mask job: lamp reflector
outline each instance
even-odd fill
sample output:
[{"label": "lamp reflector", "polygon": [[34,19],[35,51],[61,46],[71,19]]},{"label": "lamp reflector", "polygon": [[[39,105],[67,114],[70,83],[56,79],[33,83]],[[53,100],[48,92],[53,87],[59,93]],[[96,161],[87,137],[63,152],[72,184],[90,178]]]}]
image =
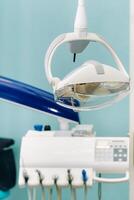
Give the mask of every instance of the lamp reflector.
[{"label": "lamp reflector", "polygon": [[73,109],[77,111],[88,110],[98,109],[110,105],[115,102],[122,99],[124,97],[129,93],[130,87],[129,77],[121,71],[111,66],[99,63],[95,61],[88,61],[65,77],[65,78],[56,85],[55,90],[55,98],[57,102],[58,103],[63,106],[69,108]]}]

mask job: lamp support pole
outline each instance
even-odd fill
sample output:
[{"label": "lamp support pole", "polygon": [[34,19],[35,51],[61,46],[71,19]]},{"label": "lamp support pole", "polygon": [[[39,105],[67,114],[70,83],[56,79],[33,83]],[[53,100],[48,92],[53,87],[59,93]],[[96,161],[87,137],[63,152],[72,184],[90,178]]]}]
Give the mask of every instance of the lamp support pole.
[{"label": "lamp support pole", "polygon": [[[129,108],[130,118],[129,116],[130,122],[130,154],[130,174],[129,191],[129,200],[134,200],[134,91],[133,89],[130,95],[130,103]],[[130,0],[130,69],[131,87],[133,87],[134,85],[134,0]]]},{"label": "lamp support pole", "polygon": [[85,0],[78,0],[78,5],[75,19],[74,28],[74,32],[82,33],[81,32],[87,33],[88,31],[88,27],[87,18],[85,4]]}]

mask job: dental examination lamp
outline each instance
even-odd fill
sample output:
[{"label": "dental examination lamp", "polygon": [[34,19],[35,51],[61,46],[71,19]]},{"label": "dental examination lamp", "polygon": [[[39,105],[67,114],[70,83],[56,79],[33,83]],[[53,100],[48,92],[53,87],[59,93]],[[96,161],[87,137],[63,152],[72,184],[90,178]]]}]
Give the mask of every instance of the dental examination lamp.
[{"label": "dental examination lamp", "polygon": [[[46,54],[45,59],[45,70],[47,78],[49,82],[52,86],[54,91],[55,99],[57,103],[65,107],[70,108],[76,111],[84,111],[88,110],[99,109],[110,105],[122,99],[127,96],[130,90],[130,82],[129,77],[122,63],[117,55],[110,45],[105,41],[102,37],[95,33],[88,33],[86,13],[85,10],[85,0],[78,0],[78,6],[74,28],[74,32],[70,33],[65,33],[57,37],[51,44]],[[88,45],[88,44],[92,42],[99,43],[103,45],[111,55],[116,65],[116,68],[99,62],[90,60],[86,62],[69,74],[62,80],[56,77],[53,77],[51,70],[53,57],[57,49],[64,43],[69,43],[70,47],[70,51],[74,54],[74,62],[76,58],[76,54],[82,53]]]}]

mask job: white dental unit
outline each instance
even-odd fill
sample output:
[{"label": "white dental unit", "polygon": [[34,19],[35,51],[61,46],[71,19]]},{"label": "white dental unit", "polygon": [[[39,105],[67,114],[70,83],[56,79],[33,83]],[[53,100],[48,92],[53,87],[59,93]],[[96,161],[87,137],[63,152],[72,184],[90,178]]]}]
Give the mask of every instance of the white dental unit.
[{"label": "white dental unit", "polygon": [[[82,187],[85,189],[85,200],[88,199],[88,188],[92,187],[96,181],[99,185],[99,190],[101,190],[101,183],[115,183],[130,182],[130,200],[134,200],[134,189],[133,191],[134,179],[133,146],[133,122],[130,121],[131,125],[130,131],[132,134],[127,137],[97,137],[93,125],[76,125],[76,127],[70,130],[66,129],[55,131],[43,131],[31,130],[26,133],[22,140],[20,155],[19,186],[28,188],[28,196],[29,200],[36,200],[36,189],[40,186],[42,190],[42,199],[46,200],[45,188],[50,192],[49,199],[52,200],[52,189],[54,185],[56,188],[58,200],[62,199],[62,188],[69,187],[71,192],[70,200],[77,199],[76,189]],[[46,54],[45,61],[45,68],[47,77],[50,84],[52,85],[57,103],[67,108],[77,111],[97,109],[110,105],[120,100],[129,94],[130,90],[130,80],[128,75],[119,58],[109,44],[101,37],[94,33],[87,33],[87,23],[84,0],[79,0],[75,23],[74,32],[61,35],[52,42]],[[87,61],[80,67],[71,73],[62,80],[52,76],[51,69],[52,58],[57,48],[65,42],[69,43],[70,47],[70,51],[74,54],[74,61],[75,61],[77,53],[81,53],[92,42],[98,42],[105,46],[111,54],[118,69],[95,61]],[[121,176],[114,178],[107,178],[102,176],[105,174],[121,174]],[[130,97],[130,104],[133,108],[133,91]],[[134,119],[133,110],[130,113],[130,119]],[[99,191],[98,200],[102,200],[101,191]],[[130,65],[134,65],[133,58]],[[133,4],[130,8],[134,8]]]},{"label": "white dental unit", "polygon": [[[66,131],[30,131],[23,137],[22,141],[20,157],[19,185],[22,187],[26,186],[35,192],[35,188],[36,189],[41,185],[45,189],[49,189],[55,185],[57,188],[57,199],[62,199],[61,190],[59,195],[59,190],[66,187],[70,187],[71,191],[81,187],[86,188],[85,193],[85,199],[87,199],[87,189],[91,187],[95,182],[102,183],[116,183],[127,182],[129,179],[129,137],[96,137],[94,132],[92,126],[87,126],[85,131],[83,125],[78,125],[74,130]],[[108,178],[100,177],[100,173],[115,174],[120,174],[123,176],[119,178]],[[35,196],[31,191],[29,199],[36,199],[36,194]],[[74,193],[70,199],[77,199]],[[45,199],[44,194],[44,190],[42,199]],[[100,199],[102,197],[97,197]]]}]

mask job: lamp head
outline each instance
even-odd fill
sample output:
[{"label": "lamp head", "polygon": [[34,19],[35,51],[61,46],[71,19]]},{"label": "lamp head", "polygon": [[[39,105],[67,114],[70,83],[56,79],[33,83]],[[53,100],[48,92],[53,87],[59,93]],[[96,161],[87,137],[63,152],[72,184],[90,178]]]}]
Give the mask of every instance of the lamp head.
[{"label": "lamp head", "polygon": [[110,66],[99,63],[95,61],[88,61],[65,77],[65,78],[58,83],[55,88],[55,96],[57,103],[61,104],[61,105],[66,107],[71,108],[77,111],[90,110],[97,109],[108,106],[117,101],[121,99],[127,95],[129,91],[129,78],[123,73],[117,69],[114,68]]}]

